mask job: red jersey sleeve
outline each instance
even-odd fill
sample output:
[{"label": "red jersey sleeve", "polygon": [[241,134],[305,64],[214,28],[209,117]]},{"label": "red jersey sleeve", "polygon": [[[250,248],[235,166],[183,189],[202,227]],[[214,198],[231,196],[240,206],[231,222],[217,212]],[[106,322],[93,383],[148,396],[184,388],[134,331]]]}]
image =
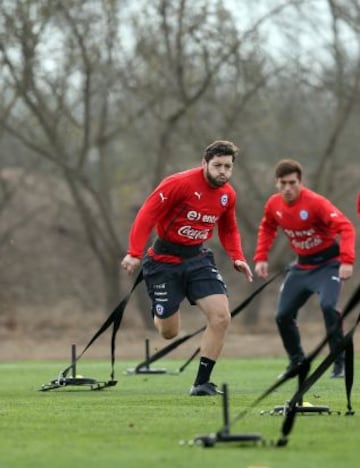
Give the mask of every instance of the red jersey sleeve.
[{"label": "red jersey sleeve", "polygon": [[322,197],[322,203],[320,206],[319,215],[321,219],[335,238],[339,237],[340,255],[340,259],[341,263],[355,264],[355,229],[351,221],[338,209],[328,200]]},{"label": "red jersey sleeve", "polygon": [[133,223],[129,236],[129,245],[128,252],[132,257],[142,258],[148,240],[152,231],[158,222],[162,219],[171,218],[174,203],[176,204],[178,195],[177,194],[176,186],[172,183],[171,178],[165,178],[158,186],[147,198],[138,212]]},{"label": "red jersey sleeve", "polygon": [[277,234],[278,223],[276,221],[273,217],[269,209],[269,201],[265,206],[264,213],[262,218],[258,229],[257,242],[253,259],[255,262],[264,261],[268,261],[268,253],[272,246]]},{"label": "red jersey sleeve", "polygon": [[235,198],[233,202],[229,207],[229,208],[220,218],[218,224],[218,228],[219,238],[224,248],[228,255],[233,261],[237,260],[246,261],[243,251],[242,246],[241,237],[237,223],[235,209]]}]

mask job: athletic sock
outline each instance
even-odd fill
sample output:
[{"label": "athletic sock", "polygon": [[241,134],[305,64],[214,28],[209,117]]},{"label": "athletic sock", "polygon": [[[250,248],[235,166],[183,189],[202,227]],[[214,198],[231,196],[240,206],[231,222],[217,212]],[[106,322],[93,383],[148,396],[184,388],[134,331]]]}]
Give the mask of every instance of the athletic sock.
[{"label": "athletic sock", "polygon": [[200,359],[198,371],[194,384],[194,386],[200,385],[209,382],[211,373],[216,362],[216,361],[210,359],[206,357],[200,357]]}]

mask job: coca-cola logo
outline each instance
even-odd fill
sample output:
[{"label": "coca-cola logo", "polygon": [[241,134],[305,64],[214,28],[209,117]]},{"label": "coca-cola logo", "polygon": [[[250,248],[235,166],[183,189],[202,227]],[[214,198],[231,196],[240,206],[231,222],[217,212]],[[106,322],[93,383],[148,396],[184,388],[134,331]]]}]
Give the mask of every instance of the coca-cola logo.
[{"label": "coca-cola logo", "polygon": [[209,229],[201,230],[194,229],[190,226],[183,226],[178,230],[178,234],[183,237],[186,237],[190,239],[201,240],[206,240],[208,237],[209,233]]}]

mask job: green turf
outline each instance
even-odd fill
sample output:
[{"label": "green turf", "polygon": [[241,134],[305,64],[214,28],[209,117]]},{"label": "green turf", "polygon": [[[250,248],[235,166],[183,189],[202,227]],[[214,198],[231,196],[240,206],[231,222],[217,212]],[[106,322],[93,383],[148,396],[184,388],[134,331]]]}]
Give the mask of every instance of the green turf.
[{"label": "green turf", "polygon": [[[287,447],[279,448],[271,445],[281,434],[282,416],[267,413],[276,406],[283,404],[293,393],[296,387],[295,379],[288,382],[231,426],[231,434],[259,432],[267,444],[240,446],[234,443],[218,444],[211,448],[183,445],[179,441],[188,441],[200,434],[211,434],[222,427],[222,400],[218,397],[188,397],[187,392],[192,382],[197,366],[195,361],[180,375],[125,375],[124,371],[138,362],[116,362],[117,386],[98,392],[76,387],[40,392],[41,385],[54,379],[69,363],[54,362],[30,362],[0,363],[0,467],[56,467],[158,467],[175,467],[207,468],[224,467],[319,468],[358,467],[358,455],[360,424],[358,413],[358,385],[355,378],[353,393],[354,416],[345,416],[346,400],[343,379],[334,380],[329,378],[329,371],[312,387],[304,399],[312,404],[329,405],[332,415],[298,415]],[[271,385],[285,365],[285,359],[220,359],[215,369],[212,379],[219,384],[227,383],[229,392],[230,417],[232,421]],[[78,372],[85,376],[103,380],[109,378],[110,366],[108,362],[88,361],[85,357],[78,363]],[[172,360],[162,360],[160,365],[170,371],[176,370],[184,362]]]}]

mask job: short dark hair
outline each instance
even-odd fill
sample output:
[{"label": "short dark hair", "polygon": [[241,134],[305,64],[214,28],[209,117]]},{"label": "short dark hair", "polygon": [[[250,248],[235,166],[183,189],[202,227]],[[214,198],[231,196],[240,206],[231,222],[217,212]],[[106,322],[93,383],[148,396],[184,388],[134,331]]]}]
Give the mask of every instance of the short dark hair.
[{"label": "short dark hair", "polygon": [[291,159],[282,159],[276,164],[275,169],[275,176],[277,179],[286,176],[290,174],[295,173],[298,175],[299,180],[301,180],[303,171],[302,167],[299,162],[296,161]]},{"label": "short dark hair", "polygon": [[207,163],[216,156],[232,156],[233,162],[238,154],[238,147],[233,143],[229,141],[223,140],[216,140],[205,148],[204,154],[204,158]]}]

